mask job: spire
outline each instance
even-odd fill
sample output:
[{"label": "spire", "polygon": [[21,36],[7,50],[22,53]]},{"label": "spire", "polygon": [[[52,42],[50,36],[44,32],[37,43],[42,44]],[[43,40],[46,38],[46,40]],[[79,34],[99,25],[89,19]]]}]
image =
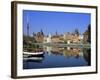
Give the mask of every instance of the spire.
[{"label": "spire", "polygon": [[40,34],[44,36],[44,34],[42,28],[40,32],[42,33]]},{"label": "spire", "polygon": [[58,35],[57,29],[55,34]]}]

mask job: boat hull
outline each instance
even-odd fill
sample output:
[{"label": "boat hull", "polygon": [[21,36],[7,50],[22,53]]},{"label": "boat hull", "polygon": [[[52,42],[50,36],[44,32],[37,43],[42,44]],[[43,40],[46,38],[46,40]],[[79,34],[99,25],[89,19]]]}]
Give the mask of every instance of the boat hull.
[{"label": "boat hull", "polygon": [[35,57],[43,56],[44,52],[35,52],[37,53],[29,52],[23,52],[24,57],[33,57],[37,56]]}]

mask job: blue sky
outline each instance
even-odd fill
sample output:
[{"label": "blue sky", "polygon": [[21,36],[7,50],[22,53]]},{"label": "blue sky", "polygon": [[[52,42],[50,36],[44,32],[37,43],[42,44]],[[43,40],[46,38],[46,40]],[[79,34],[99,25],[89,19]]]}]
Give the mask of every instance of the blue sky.
[{"label": "blue sky", "polygon": [[50,34],[55,34],[56,30],[59,34],[62,34],[66,32],[74,32],[75,29],[78,29],[81,34],[87,29],[87,27],[91,22],[91,15],[87,13],[79,13],[63,12],[59,12],[43,11],[39,11],[27,10],[23,10],[23,33],[26,34],[27,30],[27,20],[29,23],[29,33],[31,36],[33,32],[37,32],[36,33],[40,31],[42,29],[45,35]]}]

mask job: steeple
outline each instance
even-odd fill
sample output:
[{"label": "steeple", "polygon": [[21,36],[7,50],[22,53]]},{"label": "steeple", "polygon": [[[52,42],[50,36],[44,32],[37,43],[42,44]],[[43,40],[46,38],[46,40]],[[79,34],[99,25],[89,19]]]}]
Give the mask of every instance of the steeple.
[{"label": "steeple", "polygon": [[57,29],[55,34],[58,35]]}]

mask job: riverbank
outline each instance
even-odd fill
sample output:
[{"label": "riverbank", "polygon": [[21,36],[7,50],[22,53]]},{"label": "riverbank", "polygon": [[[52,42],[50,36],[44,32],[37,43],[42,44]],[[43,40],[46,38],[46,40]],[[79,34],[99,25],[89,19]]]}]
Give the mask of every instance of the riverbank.
[{"label": "riverbank", "polygon": [[59,43],[32,43],[33,45],[46,46],[51,46],[64,47],[75,47],[86,48],[90,48],[91,46],[91,44],[76,44],[70,43],[72,44]]}]

